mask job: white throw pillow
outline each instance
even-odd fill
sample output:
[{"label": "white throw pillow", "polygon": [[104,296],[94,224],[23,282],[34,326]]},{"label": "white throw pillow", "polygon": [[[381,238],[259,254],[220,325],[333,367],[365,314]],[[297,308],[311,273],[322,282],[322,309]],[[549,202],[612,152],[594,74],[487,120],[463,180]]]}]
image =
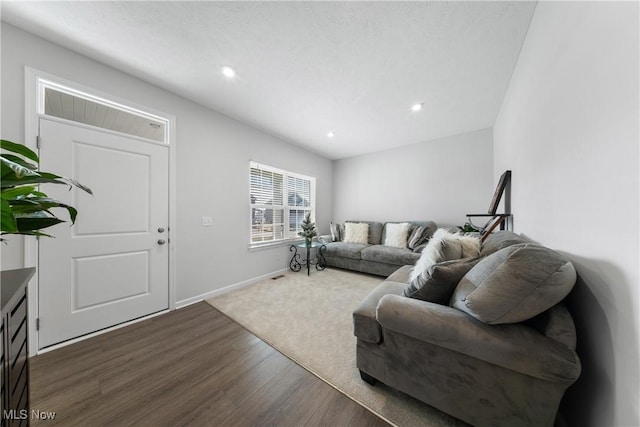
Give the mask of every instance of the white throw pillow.
[{"label": "white throw pillow", "polygon": [[387,223],[385,226],[385,237],[384,246],[387,246],[399,248],[406,248],[410,226],[410,223]]},{"label": "white throw pillow", "polygon": [[343,241],[347,243],[368,244],[368,240],[369,224],[365,223],[345,223],[345,233]]},{"label": "white throw pillow", "polygon": [[429,268],[433,265],[443,261],[462,258],[462,245],[459,239],[459,235],[450,232],[446,229],[440,228],[435,232],[422,252],[420,258],[416,263],[410,275],[410,280],[413,281],[418,278],[421,274],[427,274]]},{"label": "white throw pillow", "polygon": [[460,241],[462,248],[462,258],[473,257],[479,256],[480,252],[481,246],[480,238],[478,237],[467,235],[458,235],[458,240]]}]

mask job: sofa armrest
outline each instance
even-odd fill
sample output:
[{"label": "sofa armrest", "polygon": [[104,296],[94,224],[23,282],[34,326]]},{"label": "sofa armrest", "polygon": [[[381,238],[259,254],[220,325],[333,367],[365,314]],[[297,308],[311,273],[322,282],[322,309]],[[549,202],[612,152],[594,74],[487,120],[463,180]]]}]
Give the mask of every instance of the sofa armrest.
[{"label": "sofa armrest", "polygon": [[377,319],[382,328],[467,355],[477,359],[546,381],[571,383],[578,378],[581,368],[580,362],[575,352],[561,343],[546,337],[535,330],[521,324],[509,324],[491,325],[485,324],[454,308],[437,304],[396,295],[386,295],[380,299],[376,313]]},{"label": "sofa armrest", "polygon": [[406,285],[402,283],[398,283],[386,280],[371,291],[360,303],[353,313],[353,317],[354,335],[358,338],[365,341],[376,344],[382,340],[382,332],[379,324],[376,318],[376,312],[379,301],[382,297],[389,294],[402,295]]}]

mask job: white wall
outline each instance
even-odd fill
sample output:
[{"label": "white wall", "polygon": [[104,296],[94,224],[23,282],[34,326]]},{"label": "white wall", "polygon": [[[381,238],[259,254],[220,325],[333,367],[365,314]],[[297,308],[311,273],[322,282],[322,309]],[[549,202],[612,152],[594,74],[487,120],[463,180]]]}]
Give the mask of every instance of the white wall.
[{"label": "white wall", "polygon": [[[433,220],[440,226],[453,228],[466,222],[465,213],[483,213],[487,211],[495,188],[492,172],[492,133],[491,128],[370,154],[334,161],[333,222],[342,222],[349,220],[397,221],[408,220]],[[482,224],[482,219],[475,222]]]},{"label": "white wall", "polygon": [[[312,154],[143,81],[2,23],[2,137],[16,141],[24,140],[24,65],[37,69],[157,110],[177,116],[177,228],[174,232],[177,255],[177,301],[186,300],[222,287],[238,283],[285,268],[289,253],[286,247],[248,251],[249,205],[249,161],[253,160],[312,176],[317,177],[317,222],[321,232],[327,233],[331,214],[332,162]],[[2,248],[2,269],[23,267],[22,240],[13,238],[10,244]],[[201,227],[202,216],[213,216],[213,227]]]},{"label": "white wall", "polygon": [[568,301],[578,329],[578,351],[583,363],[583,375],[566,395],[562,409],[569,426],[639,426],[639,332],[640,328],[639,245],[639,49],[638,2],[539,2],[494,130],[494,177],[507,168],[513,169],[512,200],[516,231],[568,255],[576,266],[580,278]]}]

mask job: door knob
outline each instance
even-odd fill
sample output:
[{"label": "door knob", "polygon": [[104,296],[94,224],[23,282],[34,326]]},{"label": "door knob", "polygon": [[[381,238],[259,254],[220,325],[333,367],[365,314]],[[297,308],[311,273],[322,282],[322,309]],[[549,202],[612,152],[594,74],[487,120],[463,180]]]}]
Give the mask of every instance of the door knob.
[{"label": "door knob", "polygon": [[167,242],[163,239],[160,239],[156,242],[160,245],[163,245]]},{"label": "door knob", "polygon": [[161,227],[156,230],[160,233],[162,233],[166,230],[165,229]]}]

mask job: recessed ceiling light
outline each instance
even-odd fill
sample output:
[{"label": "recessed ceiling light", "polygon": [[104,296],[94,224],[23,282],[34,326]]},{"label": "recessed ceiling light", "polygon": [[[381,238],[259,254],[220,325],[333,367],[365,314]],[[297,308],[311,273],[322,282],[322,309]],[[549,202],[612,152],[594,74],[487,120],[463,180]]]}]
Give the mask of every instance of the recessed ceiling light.
[{"label": "recessed ceiling light", "polygon": [[228,66],[224,66],[223,68],[222,66],[222,74],[229,78],[231,78],[235,77],[236,73],[235,70]]},{"label": "recessed ceiling light", "polygon": [[333,138],[335,137],[335,133],[332,131],[331,131],[327,133],[327,137],[329,138]]},{"label": "recessed ceiling light", "polygon": [[411,110],[415,112],[422,110],[424,104],[422,103],[417,103],[411,106]]}]

